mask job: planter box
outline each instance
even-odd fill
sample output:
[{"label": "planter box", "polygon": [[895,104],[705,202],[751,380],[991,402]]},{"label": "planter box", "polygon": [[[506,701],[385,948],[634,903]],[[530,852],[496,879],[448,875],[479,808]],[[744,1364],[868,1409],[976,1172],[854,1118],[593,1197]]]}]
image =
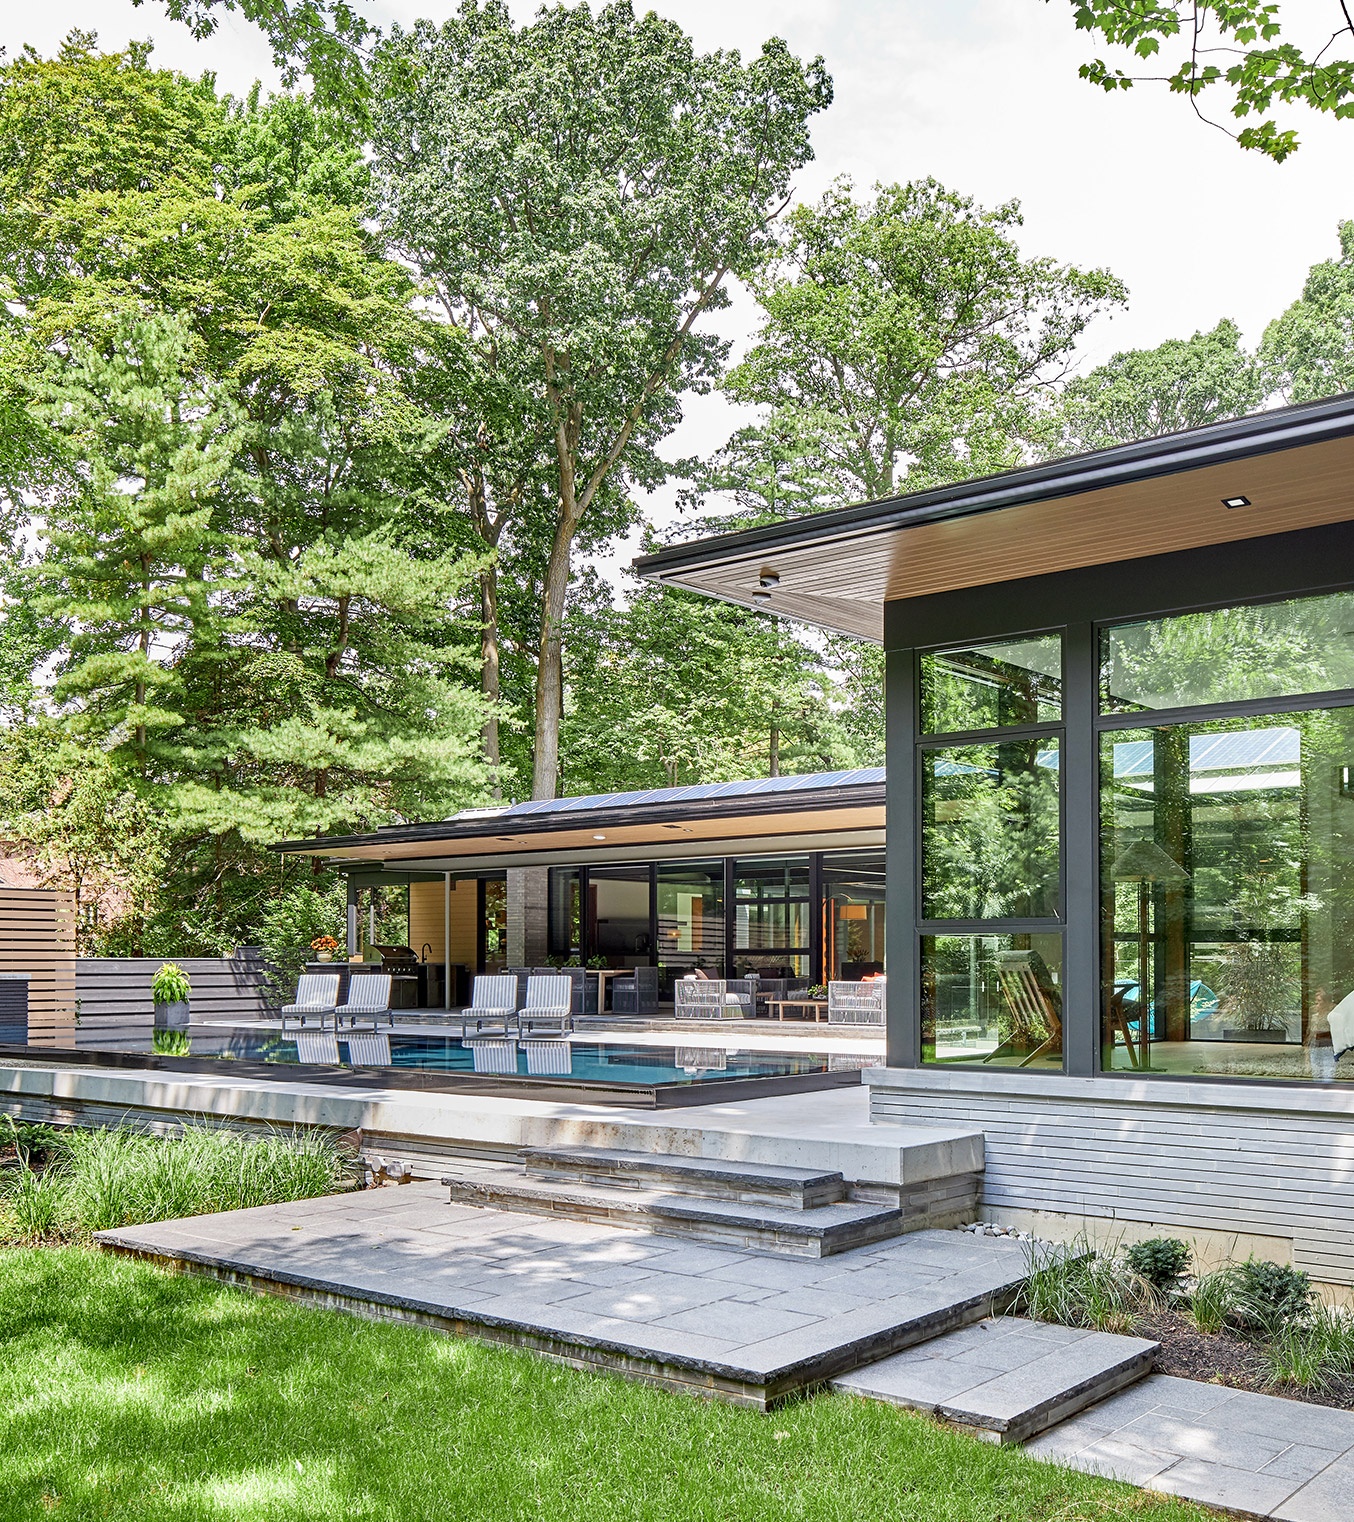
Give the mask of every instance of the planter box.
[{"label": "planter box", "polygon": [[171,1003],[156,1002],[154,1006],[154,1028],[158,1030],[188,1031],[190,1007],[189,1001],[178,1001]]}]

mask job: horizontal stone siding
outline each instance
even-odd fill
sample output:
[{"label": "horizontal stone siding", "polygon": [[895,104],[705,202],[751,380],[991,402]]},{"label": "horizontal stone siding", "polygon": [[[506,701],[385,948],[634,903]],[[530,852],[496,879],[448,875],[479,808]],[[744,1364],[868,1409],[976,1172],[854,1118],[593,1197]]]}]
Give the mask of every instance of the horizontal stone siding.
[{"label": "horizontal stone siding", "polygon": [[1101,1222],[1150,1222],[1188,1235],[1194,1231],[1290,1241],[1293,1262],[1324,1283],[1354,1284],[1354,1117],[1334,1109],[1301,1109],[1302,1094],[1286,1095],[1294,1109],[1259,1108],[1269,1102],[1255,1094],[1254,1107],[1156,1102],[1138,1093],[1115,1099],[1112,1081],[1062,1080],[1080,1093],[1049,1093],[1058,1080],[1040,1081],[1038,1089],[1022,1093],[1014,1081],[946,1087],[922,1073],[914,1086],[896,1069],[871,1088],[871,1119],[880,1122],[981,1125],[986,1138],[983,1210],[1054,1213]]}]

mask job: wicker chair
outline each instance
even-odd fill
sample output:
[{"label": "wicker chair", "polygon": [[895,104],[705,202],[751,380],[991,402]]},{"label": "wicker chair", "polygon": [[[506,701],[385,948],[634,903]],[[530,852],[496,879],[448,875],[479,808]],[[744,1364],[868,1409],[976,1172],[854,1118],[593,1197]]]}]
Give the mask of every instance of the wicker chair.
[{"label": "wicker chair", "polygon": [[828,1024],[854,1024],[883,1025],[885,1018],[885,979],[873,979],[860,982],[831,982],[828,986]]},{"label": "wicker chair", "polygon": [[713,979],[679,979],[674,985],[674,1013],[677,1018],[702,1019],[740,1018],[744,1013],[742,1000],[736,993],[731,995],[726,981]]}]

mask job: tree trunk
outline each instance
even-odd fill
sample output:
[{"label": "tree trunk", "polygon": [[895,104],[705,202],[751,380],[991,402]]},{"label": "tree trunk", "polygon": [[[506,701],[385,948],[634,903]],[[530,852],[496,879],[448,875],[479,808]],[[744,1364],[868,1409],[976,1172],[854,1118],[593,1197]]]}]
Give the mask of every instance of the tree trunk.
[{"label": "tree trunk", "polygon": [[770,731],[769,758],[769,777],[776,777],[780,776],[779,767],[780,731],[778,727],[773,726]]},{"label": "tree trunk", "polygon": [[481,670],[483,695],[492,706],[483,726],[482,740],[485,757],[490,767],[493,781],[493,796],[497,799],[503,797],[499,768],[501,760],[498,709],[501,691],[499,622],[496,568],[492,563],[480,575],[481,611]]},{"label": "tree trunk", "polygon": [[559,777],[559,729],[562,716],[562,655],[564,610],[570,576],[572,540],[576,529],[576,519],[569,514],[562,515],[556,529],[542,592],[542,619],[535,694],[535,722],[532,799],[551,799],[557,796]]}]

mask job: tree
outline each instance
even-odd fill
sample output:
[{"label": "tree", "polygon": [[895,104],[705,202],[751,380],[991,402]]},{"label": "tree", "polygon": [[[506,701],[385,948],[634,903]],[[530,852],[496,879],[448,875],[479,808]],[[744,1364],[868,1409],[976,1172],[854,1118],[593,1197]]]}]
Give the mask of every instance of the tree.
[{"label": "tree", "polygon": [[773,265],[752,283],[765,315],[749,353],[723,384],[734,400],[764,409],[764,420],[737,434],[700,485],[741,493],[742,520],[877,499],[1015,465],[1040,426],[1040,403],[1069,367],[1072,347],[1094,313],[1124,297],[1112,275],[1022,257],[1011,235],[1021,219],[1014,202],[990,211],[930,180],[878,188],[873,198],[858,202],[848,181],[838,181],[816,205],[795,208]]},{"label": "tree", "polygon": [[1065,386],[1058,404],[1061,425],[1057,454],[1096,449],[1166,434],[1245,415],[1262,405],[1267,389],[1259,364],[1242,346],[1238,327],[1225,318],[1209,333],[1196,332],[1189,340],[1171,339],[1151,349],[1126,351]]},{"label": "tree", "polygon": [[1079,67],[1080,76],[1112,93],[1146,81],[1166,84],[1173,93],[1186,95],[1199,118],[1231,136],[1242,146],[1281,162],[1299,147],[1296,129],[1280,129],[1272,116],[1234,132],[1203,114],[1200,100],[1219,87],[1231,90],[1231,115],[1238,120],[1268,113],[1274,105],[1302,105],[1343,120],[1354,114],[1354,59],[1333,52],[1354,37],[1354,20],[1346,0],[1322,0],[1325,19],[1320,47],[1307,47],[1284,38],[1279,5],[1271,0],[1071,0],[1077,28],[1129,49],[1144,63],[1159,57],[1163,44],[1180,43],[1179,61],[1162,63],[1167,72],[1144,75],[1128,73],[1098,58]]},{"label": "tree", "polygon": [[776,39],[746,66],[735,52],[698,55],[681,29],[651,13],[638,21],[628,3],[542,10],[533,24],[517,30],[501,0],[468,0],[440,30],[428,23],[393,33],[378,55],[382,81],[373,104],[375,155],[385,224],[402,251],[431,282],[450,323],[490,339],[519,385],[545,444],[553,511],[548,562],[542,584],[535,695],[533,796],[552,797],[557,788],[564,612],[574,546],[590,521],[616,531],[634,519],[628,487],[654,485],[666,473],[655,447],[680,416],[680,393],[711,384],[727,346],[700,328],[701,319],[726,304],[728,279],[749,275],[769,245],[772,222],[785,204],[790,174],[810,157],[806,121],[831,99],[821,60],[804,66]]},{"label": "tree", "polygon": [[1339,224],[1340,257],[1314,265],[1309,271],[1301,297],[1269,325],[1262,339],[1260,357],[1274,386],[1289,402],[1303,402],[1354,390],[1354,222],[1346,221]]}]

